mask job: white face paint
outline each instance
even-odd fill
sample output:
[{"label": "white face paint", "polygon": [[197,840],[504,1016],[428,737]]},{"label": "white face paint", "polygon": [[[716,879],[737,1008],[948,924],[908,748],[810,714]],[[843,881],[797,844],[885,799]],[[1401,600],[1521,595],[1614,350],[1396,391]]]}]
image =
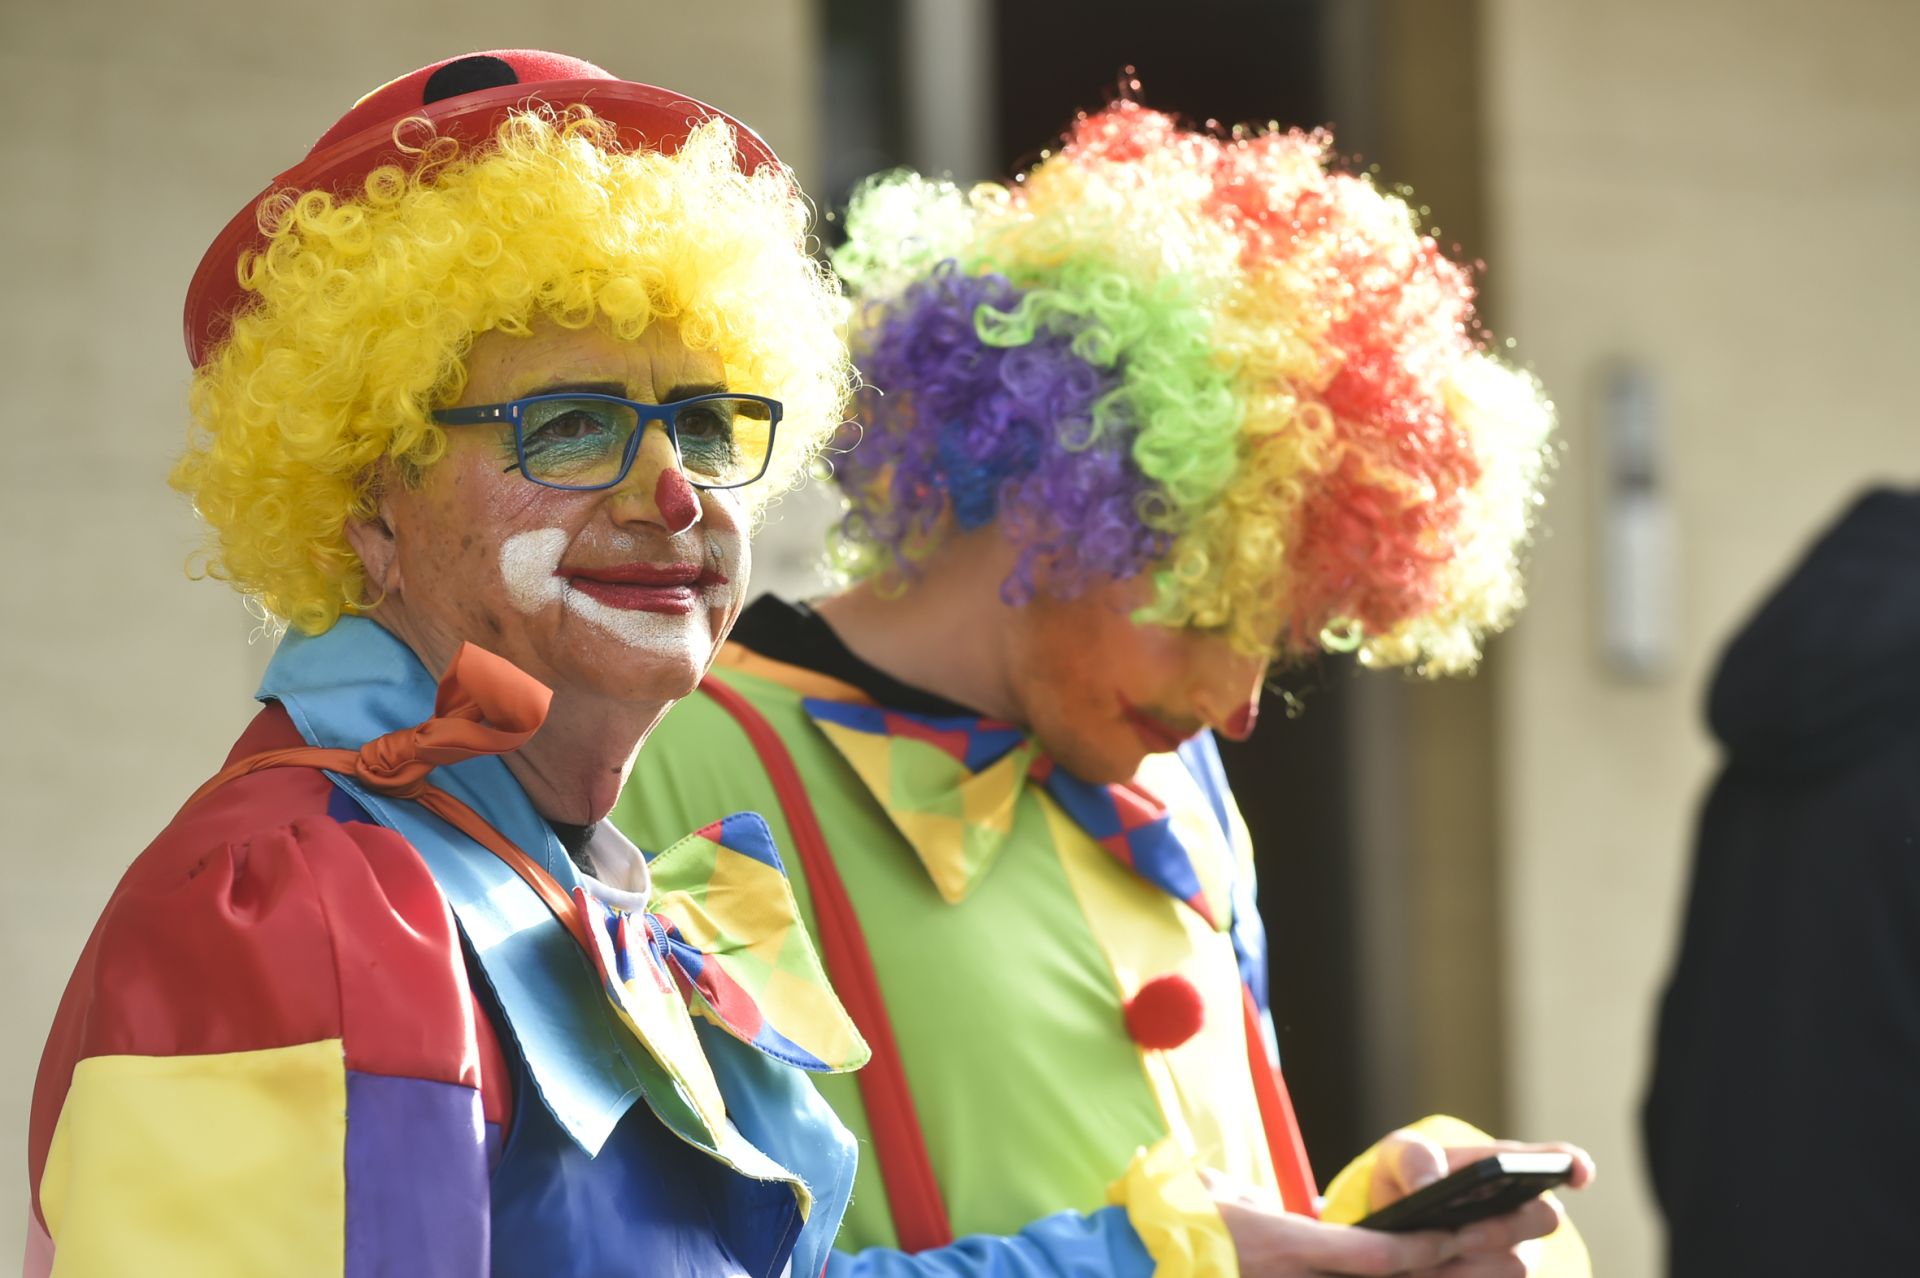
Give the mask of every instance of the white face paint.
[{"label": "white face paint", "polygon": [[533,614],[559,599],[566,591],[566,583],[556,572],[568,541],[567,533],[561,528],[544,528],[518,533],[506,539],[501,548],[501,573],[511,601],[524,614]]},{"label": "white face paint", "polygon": [[[516,533],[502,544],[500,562],[502,578],[514,607],[531,616],[557,602],[571,613],[633,647],[704,663],[714,647],[711,612],[728,608],[737,584],[716,584],[699,589],[694,607],[684,614],[615,607],[570,586],[558,570],[568,543],[567,532],[556,527]],[[737,534],[713,528],[706,535],[725,551],[721,561],[736,564]]]},{"label": "white face paint", "polygon": [[563,601],[569,611],[620,639],[630,647],[704,661],[713,644],[705,598],[690,611],[684,614],[664,613],[613,607],[571,588],[565,590]]}]

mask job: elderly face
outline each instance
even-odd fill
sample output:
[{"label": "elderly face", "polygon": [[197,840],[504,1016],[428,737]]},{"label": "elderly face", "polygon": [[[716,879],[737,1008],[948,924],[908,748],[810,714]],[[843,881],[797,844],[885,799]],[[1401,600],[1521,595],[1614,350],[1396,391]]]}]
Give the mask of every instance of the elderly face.
[{"label": "elderly face", "polygon": [[1069,773],[1091,782],[1116,783],[1132,777],[1148,754],[1169,752],[1190,735],[1209,727],[1235,740],[1249,734],[1269,661],[1236,652],[1220,633],[1136,623],[1130,617],[1153,597],[1149,574],[1107,583],[1067,602],[1042,596],[1015,611],[1011,672],[1023,719],[1045,748]]},{"label": "elderly face", "polygon": [[[447,426],[448,452],[411,486],[390,482],[380,507],[384,527],[355,535],[379,615],[437,672],[465,640],[504,656],[564,696],[583,694],[630,702],[671,700],[690,694],[738,614],[748,575],[748,553],[738,492],[693,490],[676,468],[665,430],[650,424],[631,470],[615,488],[568,492],[536,484],[519,474],[510,426]],[[491,404],[554,391],[591,391],[656,404],[727,389],[719,357],[687,348],[672,323],[658,322],[633,342],[622,342],[596,326],[577,331],[542,322],[525,338],[493,332],[477,337],[467,362],[469,378],[459,406]]]}]

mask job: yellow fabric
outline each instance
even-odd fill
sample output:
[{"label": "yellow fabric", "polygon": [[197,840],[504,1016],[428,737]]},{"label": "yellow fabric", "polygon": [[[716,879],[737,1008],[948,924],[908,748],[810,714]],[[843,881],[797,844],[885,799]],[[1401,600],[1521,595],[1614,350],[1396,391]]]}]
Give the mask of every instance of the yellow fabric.
[{"label": "yellow fabric", "polygon": [[975,774],[933,745],[906,737],[852,730],[824,718],[815,718],[816,726],[867,786],[921,862],[947,903],[961,905],[996,861],[1012,832],[1018,804],[1039,747],[1029,741]]},{"label": "yellow fabric", "polygon": [[1238,1278],[1236,1247],[1195,1167],[1171,1138],[1136,1154],[1126,1173],[1109,1189],[1108,1202],[1126,1207],[1130,1223],[1155,1262],[1155,1278]]},{"label": "yellow fabric", "polygon": [[[1251,885],[1253,872],[1250,840],[1242,836],[1237,844],[1230,844],[1208,797],[1184,762],[1176,754],[1157,754],[1145,759],[1136,775],[1138,781],[1167,805],[1172,828],[1182,846],[1191,851],[1191,862],[1204,898],[1217,910],[1216,927],[1223,931],[1231,927],[1232,886],[1236,879]],[[1236,806],[1229,800],[1227,809],[1236,832],[1245,830]]]},{"label": "yellow fabric", "polygon": [[714,668],[730,670],[774,682],[790,689],[801,696],[861,704],[872,704],[872,698],[852,685],[818,672],[763,656],[735,642],[727,642],[714,661]]},{"label": "yellow fabric", "polygon": [[[827,1071],[853,1070],[864,1064],[871,1052],[833,992],[801,917],[786,874],[779,867],[729,846],[709,829],[684,837],[651,860],[652,891],[647,911],[672,923],[688,945],[750,1000],[758,1016],[750,1023],[735,1026],[696,989],[690,1001],[649,953],[648,926],[636,917],[622,918],[619,942],[608,927],[589,924],[596,966],[622,1021],[678,1086],[711,1136],[726,1131],[728,1122],[725,1099],[694,1025],[694,1015],[702,1016],[748,1043],[766,1047],[760,1038],[769,1027]],[[810,1201],[806,1188],[796,1183],[804,1214]],[[792,1062],[782,1047],[773,1053]]]},{"label": "yellow fabric", "polygon": [[41,1204],[55,1248],[55,1278],[140,1275],[144,1278],[339,1278],[344,1270],[346,1082],[342,1043],[335,1038],[292,1047],[225,1054],[169,1057],[101,1056],[79,1062],[60,1113],[42,1179]]},{"label": "yellow fabric", "polygon": [[[1377,1144],[1344,1168],[1327,1187],[1321,1219],[1334,1223],[1350,1224],[1366,1216],[1372,1209],[1369,1199],[1371,1175],[1380,1155]],[[1582,1239],[1570,1218],[1556,1232],[1540,1242],[1540,1250],[1528,1278],[1591,1278],[1591,1262]],[[1409,1129],[1443,1146],[1479,1145],[1493,1139],[1472,1125],[1450,1116],[1435,1115],[1409,1125]]]},{"label": "yellow fabric", "polygon": [[[1056,851],[1085,918],[1112,971],[1120,1003],[1130,1000],[1146,982],[1173,972],[1185,977],[1201,995],[1203,1015],[1200,1031],[1180,1046],[1162,1051],[1140,1051],[1141,1064],[1174,1142],[1194,1161],[1253,1185],[1278,1190],[1249,1070],[1239,969],[1229,934],[1213,930],[1198,914],[1121,866],[1046,795],[1040,798]],[[1216,823],[1181,831],[1198,864],[1232,856]],[[1170,786],[1177,778],[1165,777],[1153,783]]]},{"label": "yellow fabric", "polygon": [[[836,996],[801,916],[789,879],[784,870],[695,833],[659,854],[651,862],[653,894],[649,909],[673,922],[686,940],[737,982],[750,996],[767,1024],[834,1073],[858,1069],[870,1059],[871,1051]],[[696,1011],[735,1034],[742,1030],[728,1026],[699,999]]]}]

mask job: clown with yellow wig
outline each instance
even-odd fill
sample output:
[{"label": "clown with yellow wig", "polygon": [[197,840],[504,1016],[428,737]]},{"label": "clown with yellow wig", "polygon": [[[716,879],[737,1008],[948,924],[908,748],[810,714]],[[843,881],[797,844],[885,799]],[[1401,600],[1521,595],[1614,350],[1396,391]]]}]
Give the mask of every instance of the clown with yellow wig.
[{"label": "clown with yellow wig", "polygon": [[700,680],[739,612],[748,574],[747,530],[766,499],[794,481],[840,419],[849,376],[837,288],[806,250],[808,210],[786,171],[755,134],[710,107],[557,54],[507,50],[436,62],[365,97],[222,231],[192,281],[186,311],[194,432],[173,477],[211,529],[205,567],[292,628],[268,667],[253,725],[125,875],[78,960],[44,1053],[31,1114],[29,1274],[270,1275],[817,1275],[854,1177],[853,1143],[807,1077],[858,1066],[867,1049],[827,987],[763,821],[727,814],[642,853],[602,821],[650,727]]},{"label": "clown with yellow wig", "polygon": [[[642,842],[737,806],[766,811],[784,843],[832,980],[875,1055],[856,1077],[823,1080],[822,1093],[870,1149],[830,1275],[1585,1274],[1585,1253],[1550,1199],[1463,1228],[1389,1234],[1348,1224],[1489,1149],[1488,1138],[1445,1119],[1390,1137],[1319,1195],[1275,1060],[1250,850],[1210,734],[1245,737],[1269,666],[1331,649],[1431,674],[1465,672],[1522,602],[1518,566],[1545,464],[1552,411],[1534,381],[1490,357],[1473,321],[1470,279],[1419,232],[1406,204],[1330,167],[1327,136],[1279,131],[1195,132],[1126,100],[1079,122],[1065,144],[1010,184],[965,189],[903,173],[874,180],[854,200],[836,267],[854,289],[861,437],[835,465],[849,506],[834,549],[857,583],[812,607],[769,598],[749,608],[701,694],[675,707],[633,775],[613,819]],[[1564,1146],[1576,1186],[1593,1174],[1585,1154]]]}]

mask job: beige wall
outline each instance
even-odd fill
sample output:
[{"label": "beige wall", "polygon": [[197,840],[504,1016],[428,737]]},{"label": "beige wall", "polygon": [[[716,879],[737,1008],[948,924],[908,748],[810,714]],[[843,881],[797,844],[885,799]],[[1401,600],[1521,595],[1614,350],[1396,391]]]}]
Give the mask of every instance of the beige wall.
[{"label": "beige wall", "polygon": [[[0,759],[7,885],[0,912],[0,1144],[20,1170],[32,1075],[55,1002],[88,929],[121,870],[220,761],[246,718],[267,643],[247,644],[254,624],[225,586],[186,580],[182,565],[195,536],[191,514],[164,485],[165,468],[183,441],[186,368],[179,321],[184,286],[204,247],[225,221],[364,92],[423,63],[471,49],[532,44],[578,54],[630,78],[656,80],[722,105],[754,124],[805,179],[816,167],[814,22],[812,0],[705,0],[701,5],[585,2],[536,7],[499,0],[419,3],[341,0],[301,8],[299,24],[241,0],[87,3],[10,3],[0,10],[0,144],[0,275],[8,294],[0,318],[9,453],[0,473],[0,526],[9,559],[0,652],[9,701]],[[0,1268],[20,1253],[22,1211],[0,1205]],[[0,1180],[22,1194],[23,1170]]]},{"label": "beige wall", "polygon": [[[1769,0],[1486,0],[1493,296],[1502,322],[1561,402],[1568,448],[1534,571],[1533,606],[1503,653],[1500,711],[1513,1118],[1520,1132],[1584,1140],[1602,1159],[1603,1184],[1576,1206],[1606,1278],[1657,1274],[1657,1238],[1635,1128],[1657,991],[1670,958],[1693,818],[1714,758],[1698,717],[1703,685],[1719,643],[1804,541],[1863,482],[1920,474],[1913,409],[1920,190],[1920,81],[1913,73],[1920,9],[1906,0],[1833,0],[1817,5]],[[1635,359],[1656,377],[1671,419],[1670,477],[1679,520],[1679,663],[1669,678],[1642,686],[1613,681],[1596,662],[1594,543],[1597,490],[1592,391],[1605,359]]]}]

